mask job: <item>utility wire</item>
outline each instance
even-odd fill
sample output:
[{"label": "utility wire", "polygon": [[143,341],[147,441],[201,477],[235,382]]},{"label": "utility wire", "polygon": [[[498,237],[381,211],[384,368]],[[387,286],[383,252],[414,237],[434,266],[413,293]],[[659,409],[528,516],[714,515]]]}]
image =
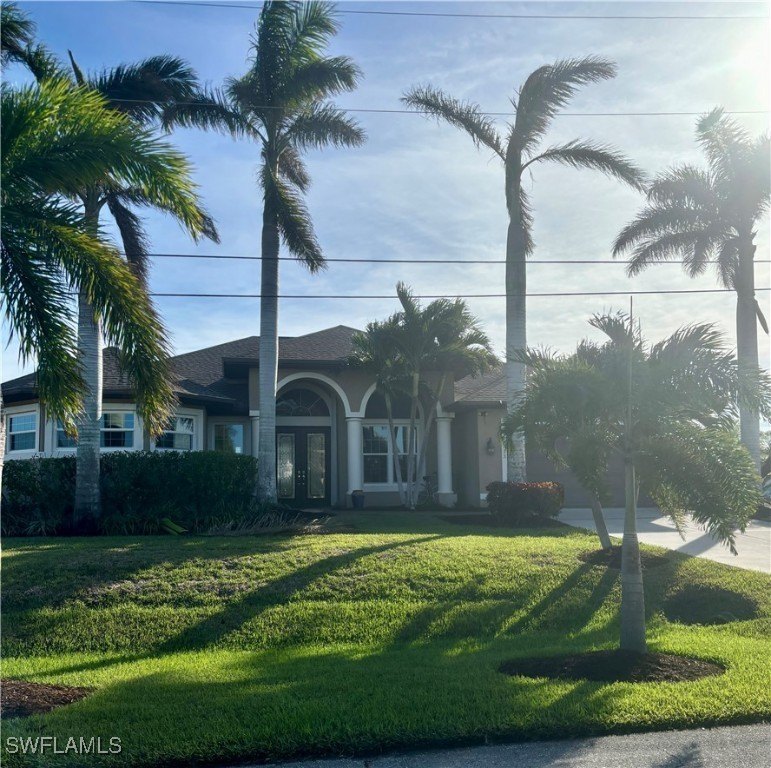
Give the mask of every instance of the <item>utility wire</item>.
[{"label": "utility wire", "polygon": [[[412,11],[339,9],[337,13],[351,15],[398,16],[409,17],[512,19],[619,20],[769,20],[769,15],[638,15],[584,14],[501,14],[448,12],[450,13]],[[142,4],[194,6],[252,10],[261,9],[263,5],[210,2],[192,2],[185,0],[133,0]]]},{"label": "utility wire", "polygon": [[[178,293],[155,292],[148,294],[153,297],[174,298],[241,298],[256,299],[269,298],[292,299],[342,299],[346,300],[363,299],[398,299],[395,294],[362,295],[358,294],[336,295],[312,294],[274,294]],[[527,293],[526,297],[558,297],[656,295],[734,293],[733,289],[717,289],[646,290],[628,291],[549,292],[541,293]],[[424,299],[506,298],[507,294],[502,293],[494,294],[447,294],[417,295],[413,298]],[[755,291],[771,291],[771,288],[759,288]]]},{"label": "utility wire", "polygon": [[[559,112],[553,117],[609,117],[632,116],[638,117],[651,116],[657,117],[670,116],[701,116],[710,110],[704,109],[699,111],[661,111],[619,112]],[[373,108],[339,107],[340,111],[354,113],[385,114],[434,115],[426,110],[418,110],[391,108]],[[738,115],[761,115],[770,113],[766,108],[759,110],[723,110],[723,114]],[[125,103],[142,103],[157,104],[156,101],[146,99],[118,98],[111,97],[109,101]],[[219,108],[220,104],[195,102],[175,101],[174,105]],[[492,117],[516,117],[516,112],[479,112],[480,115]],[[252,109],[269,110],[280,110],[284,107],[273,105],[254,105]]]},{"label": "utility wire", "polygon": [[[507,264],[505,259],[488,260],[480,259],[425,259],[405,258],[387,259],[328,257],[324,262],[375,264],[404,263],[439,264]],[[151,253],[147,255],[153,258],[177,258],[181,259],[234,260],[261,261],[262,256],[228,255],[155,253]],[[576,265],[605,264],[628,265],[623,259],[570,260],[532,259],[527,264]],[[683,260],[659,260],[648,262],[652,264],[684,264]],[[297,262],[296,257],[280,256],[275,260]],[[755,259],[754,264],[762,264],[771,263],[771,259]],[[713,259],[703,262],[707,264],[718,263],[718,260]]]}]

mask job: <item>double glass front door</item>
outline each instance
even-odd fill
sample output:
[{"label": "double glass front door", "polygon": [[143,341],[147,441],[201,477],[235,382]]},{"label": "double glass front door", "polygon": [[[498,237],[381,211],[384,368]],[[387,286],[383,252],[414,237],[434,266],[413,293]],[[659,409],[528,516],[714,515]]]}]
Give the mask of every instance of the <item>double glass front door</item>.
[{"label": "double glass front door", "polygon": [[278,499],[294,506],[328,506],[330,502],[330,427],[277,427],[276,434],[277,476]]}]

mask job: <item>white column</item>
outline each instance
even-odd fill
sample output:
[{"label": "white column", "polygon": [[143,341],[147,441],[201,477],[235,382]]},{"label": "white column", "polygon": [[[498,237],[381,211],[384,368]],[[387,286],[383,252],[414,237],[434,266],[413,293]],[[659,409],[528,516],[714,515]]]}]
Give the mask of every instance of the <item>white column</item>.
[{"label": "white column", "polygon": [[251,456],[258,457],[259,441],[259,422],[260,424],[259,413],[255,416],[253,412],[250,417],[251,423]]},{"label": "white column", "polygon": [[362,417],[346,417],[347,431],[347,463],[348,485],[348,494],[355,490],[361,490],[363,485],[363,444],[362,421]]},{"label": "white column", "polygon": [[452,454],[451,431],[451,417],[445,416],[438,416],[436,420],[437,438],[437,459],[438,481],[437,499],[441,504],[449,506],[455,503],[456,499],[452,486]]}]

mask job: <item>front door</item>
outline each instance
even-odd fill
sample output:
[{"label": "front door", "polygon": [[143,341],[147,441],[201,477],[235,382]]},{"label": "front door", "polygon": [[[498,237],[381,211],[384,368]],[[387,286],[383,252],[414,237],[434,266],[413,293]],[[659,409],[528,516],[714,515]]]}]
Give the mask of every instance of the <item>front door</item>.
[{"label": "front door", "polygon": [[276,430],[277,480],[278,501],[297,507],[324,507],[330,505],[330,480],[331,470],[330,427],[287,427],[280,426]]}]

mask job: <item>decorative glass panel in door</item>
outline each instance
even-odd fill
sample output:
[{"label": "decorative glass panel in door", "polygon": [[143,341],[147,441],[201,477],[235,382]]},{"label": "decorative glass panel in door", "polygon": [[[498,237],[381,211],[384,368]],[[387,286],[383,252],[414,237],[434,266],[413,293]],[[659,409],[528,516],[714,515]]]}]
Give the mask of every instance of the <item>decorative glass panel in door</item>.
[{"label": "decorative glass panel in door", "polygon": [[277,489],[279,498],[292,499],[295,497],[295,435],[290,433],[281,433],[277,435]]},{"label": "decorative glass panel in door", "polygon": [[326,494],[326,463],[325,434],[312,432],[307,434],[307,499],[323,499]]}]

